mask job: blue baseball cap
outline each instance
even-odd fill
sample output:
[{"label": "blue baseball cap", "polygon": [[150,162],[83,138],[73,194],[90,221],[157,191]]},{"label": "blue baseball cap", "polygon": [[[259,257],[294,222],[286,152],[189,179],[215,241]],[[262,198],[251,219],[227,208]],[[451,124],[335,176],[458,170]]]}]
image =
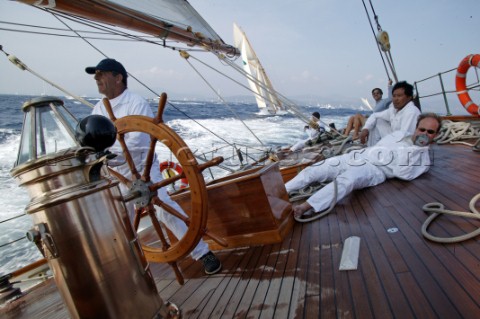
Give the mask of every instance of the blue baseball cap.
[{"label": "blue baseball cap", "polygon": [[105,71],[116,72],[122,75],[125,80],[128,76],[126,70],[121,63],[115,60],[116,59],[112,59],[106,58],[108,59],[104,59],[97,64],[97,66],[93,67],[88,67],[85,69],[86,73],[90,74],[94,74],[97,70],[101,71]]}]

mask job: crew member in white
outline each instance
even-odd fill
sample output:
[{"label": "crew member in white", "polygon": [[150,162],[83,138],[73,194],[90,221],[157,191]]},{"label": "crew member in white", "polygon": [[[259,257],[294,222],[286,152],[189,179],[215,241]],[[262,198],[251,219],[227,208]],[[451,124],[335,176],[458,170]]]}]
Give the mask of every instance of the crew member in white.
[{"label": "crew member in white", "polygon": [[[150,117],[154,116],[149,104],[143,97],[128,90],[127,85],[127,73],[122,64],[113,59],[104,59],[94,67],[88,67],[84,70],[89,74],[93,74],[100,93],[109,99],[115,118],[121,118],[130,115],[144,115]],[[138,171],[142,172],[145,166],[146,155],[150,146],[150,138],[148,134],[137,132],[125,133],[125,141]],[[208,244],[201,240],[191,253],[191,257],[195,260],[202,260],[206,274],[213,274],[220,271],[222,265],[213,253],[208,250]],[[178,238],[182,238],[187,229],[184,222],[156,206],[157,216]],[[119,173],[127,178],[131,179],[131,172],[123,156],[121,145],[117,140],[109,150],[118,156],[108,163]],[[161,200],[182,214],[186,215],[180,206],[168,196],[165,187],[158,190],[158,195]],[[156,156],[150,172],[151,181],[155,183],[161,181],[162,177]],[[109,117],[102,100],[95,105],[92,113]],[[130,201],[127,205],[130,220],[133,221],[135,211]],[[122,184],[119,185],[123,194],[129,190]]]},{"label": "crew member in white", "polygon": [[325,131],[325,127],[324,126],[320,121],[320,116],[319,112],[313,112],[311,118],[310,123],[309,121],[308,125],[304,126],[304,132],[305,130],[309,138],[300,140],[290,147],[290,151],[294,152],[302,149],[306,146],[309,141],[313,141],[314,139],[318,137],[318,135]]},{"label": "crew member in white", "polygon": [[[397,178],[405,180],[412,180],[429,170],[430,162],[428,146],[437,134],[441,126],[441,119],[433,112],[419,115],[414,135],[404,131],[396,131],[384,137],[376,145],[331,158],[306,168],[285,185],[288,192],[300,189],[314,182],[323,182],[336,180],[337,186],[337,203],[353,190],[377,185],[384,182],[388,178]],[[312,209],[316,212],[322,211],[329,207],[334,195],[334,184],[331,182],[319,190],[304,203],[294,207],[294,215],[299,216],[305,212]]]},{"label": "crew member in white", "polygon": [[406,82],[402,81],[395,84],[392,90],[392,104],[388,109],[381,112],[376,112],[369,116],[360,134],[360,140],[362,144],[366,143],[368,138],[367,146],[374,146],[380,139],[388,134],[398,130],[402,130],[412,134],[415,130],[416,119],[420,113],[419,109],[416,107],[412,101],[413,97],[413,86]]}]

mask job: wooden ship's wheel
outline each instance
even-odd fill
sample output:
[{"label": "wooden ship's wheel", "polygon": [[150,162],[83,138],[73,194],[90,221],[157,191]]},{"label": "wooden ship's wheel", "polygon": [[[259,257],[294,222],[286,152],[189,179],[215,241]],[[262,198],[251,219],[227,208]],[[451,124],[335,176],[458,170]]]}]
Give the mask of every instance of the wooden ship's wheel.
[{"label": "wooden ship's wheel", "polygon": [[[155,118],[137,115],[128,116],[117,119],[114,115],[108,99],[102,100],[117,130],[117,139],[122,146],[125,158],[132,174],[130,179],[111,169],[111,173],[130,189],[130,194],[125,197],[125,201],[134,201],[136,208],[134,228],[138,228],[140,218],[146,215],[150,216],[162,247],[141,244],[147,260],[154,262],[168,262],[173,266],[179,281],[183,284],[183,279],[176,265],[176,261],[185,256],[193,250],[203,235],[207,235],[222,245],[226,245],[221,238],[216,238],[213,234],[209,234],[206,228],[208,209],[207,191],[202,172],[205,168],[221,163],[224,159],[219,157],[201,165],[199,165],[191,151],[185,143],[173,130],[163,123],[162,116],[167,97],[164,92],[159,101],[158,111]],[[167,186],[182,178],[187,178],[191,194],[191,209],[187,217],[162,201],[156,191]],[[183,169],[183,173],[163,180],[156,183],[151,182],[150,174],[154,161],[155,149],[159,142],[164,144],[176,158]],[[143,172],[138,171],[124,138],[126,133],[139,132],[149,134],[151,140]],[[183,237],[168,240],[155,214],[155,205],[183,221],[188,228]]]}]

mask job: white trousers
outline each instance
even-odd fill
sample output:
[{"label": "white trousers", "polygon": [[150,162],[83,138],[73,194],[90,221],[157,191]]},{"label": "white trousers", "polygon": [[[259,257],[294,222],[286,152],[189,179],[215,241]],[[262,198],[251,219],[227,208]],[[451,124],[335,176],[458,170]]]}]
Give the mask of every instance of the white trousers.
[{"label": "white trousers", "polygon": [[[187,226],[183,221],[167,212],[155,205],[157,218],[169,228],[175,236],[179,239],[183,237],[187,230]],[[170,197],[167,193],[166,187],[163,187],[158,190],[158,198],[165,203],[170,206],[178,212],[185,216],[188,216],[181,207],[174,201]],[[210,251],[207,244],[201,238],[197,245],[189,255],[195,260],[197,260]],[[155,160],[151,172],[151,181],[158,182],[162,180],[161,173],[160,175],[158,161]],[[130,219],[133,224],[135,213],[133,202],[131,201],[126,203],[127,208]],[[120,184],[120,189],[123,195],[129,191],[123,184]],[[143,167],[137,168],[141,172],[143,172]],[[131,178],[131,176],[126,176],[127,178]]]},{"label": "white trousers", "polygon": [[294,152],[298,150],[300,150],[304,148],[305,147],[305,143],[311,139],[304,139],[306,140],[301,140],[297,142],[293,145],[290,148],[291,151]]},{"label": "white trousers", "polygon": [[[386,178],[385,174],[376,166],[366,161],[361,161],[361,165],[356,165],[350,159],[350,154],[345,154],[340,156],[336,156],[308,167],[302,171],[295,177],[286,184],[287,192],[300,189],[314,182],[326,182],[336,179],[337,185],[337,202],[341,200],[353,190],[377,185],[384,182]],[[330,205],[333,199],[334,193],[334,183],[329,183],[314,194],[306,201],[318,212],[327,209]]]},{"label": "white trousers", "polygon": [[382,119],[377,119],[375,125],[375,126],[369,133],[367,144],[368,147],[375,145],[381,138],[391,133],[392,133],[391,127],[390,123]]}]

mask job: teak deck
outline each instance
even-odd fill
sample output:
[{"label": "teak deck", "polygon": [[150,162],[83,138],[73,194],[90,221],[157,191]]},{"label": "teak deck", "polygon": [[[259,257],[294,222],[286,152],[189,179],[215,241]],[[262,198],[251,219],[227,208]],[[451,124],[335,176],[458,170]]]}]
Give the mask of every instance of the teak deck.
[{"label": "teak deck", "polygon": [[[219,251],[217,255],[223,263],[223,270],[218,274],[206,277],[200,264],[187,258],[178,263],[185,277],[185,285],[179,285],[171,268],[163,264],[152,264],[151,269],[162,299],[173,302],[181,308],[184,318],[480,318],[480,237],[460,243],[445,245],[431,242],[423,238],[420,229],[427,215],[420,209],[425,203],[437,201],[443,203],[447,209],[467,211],[470,199],[479,192],[480,169],[480,154],[463,145],[434,146],[434,165],[430,172],[411,182],[392,180],[372,188],[356,191],[341,201],[330,215],[311,223],[297,224],[281,244],[268,245]],[[55,287],[55,283],[51,279],[0,312],[4,318],[68,318],[68,313]],[[430,229],[438,236],[454,236],[480,227],[480,222],[442,216]],[[358,270],[338,271],[344,240],[351,236],[359,236],[361,240]]]}]

